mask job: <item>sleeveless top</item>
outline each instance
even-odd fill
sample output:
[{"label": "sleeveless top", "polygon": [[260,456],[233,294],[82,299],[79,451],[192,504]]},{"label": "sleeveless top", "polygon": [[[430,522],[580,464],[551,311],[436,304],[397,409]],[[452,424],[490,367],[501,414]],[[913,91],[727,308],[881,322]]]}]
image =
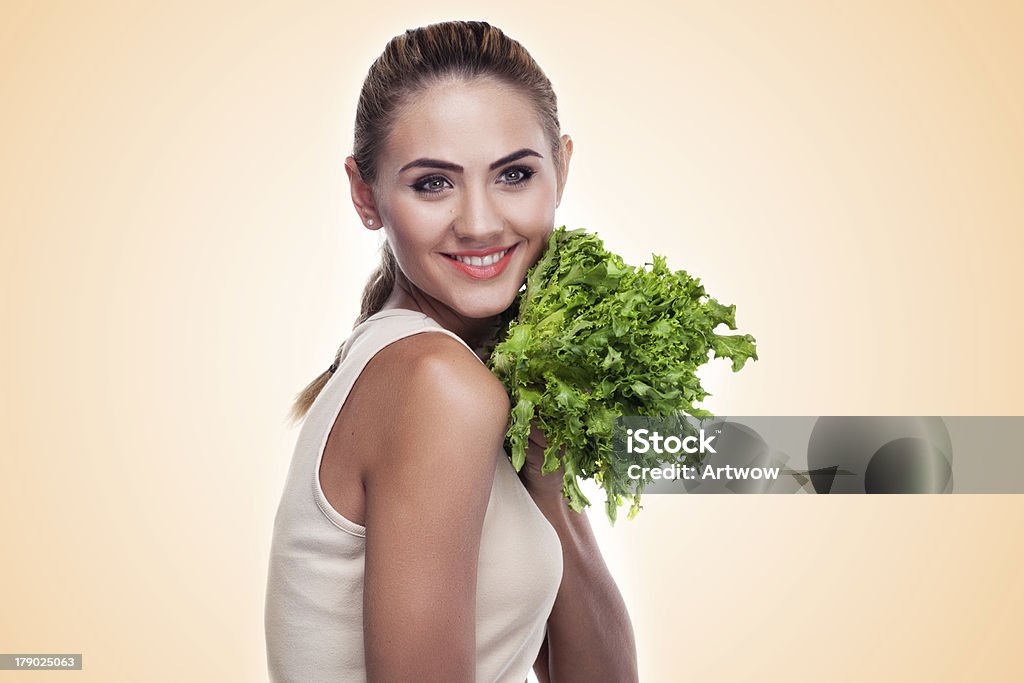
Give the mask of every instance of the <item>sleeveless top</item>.
[{"label": "sleeveless top", "polygon": [[[366,681],[362,608],[366,528],[342,516],[328,503],[319,482],[319,470],[328,436],[352,386],[370,359],[385,346],[405,337],[427,331],[443,332],[467,345],[460,338],[423,313],[406,309],[385,309],[357,326],[349,337],[339,365],[311,407],[301,427],[273,527],[264,617],[269,680],[282,683],[329,681],[356,683]],[[506,455],[502,454],[497,465],[483,523],[479,552],[476,600],[476,682],[524,683],[537,657],[563,573],[561,547],[556,532],[533,501]]]}]

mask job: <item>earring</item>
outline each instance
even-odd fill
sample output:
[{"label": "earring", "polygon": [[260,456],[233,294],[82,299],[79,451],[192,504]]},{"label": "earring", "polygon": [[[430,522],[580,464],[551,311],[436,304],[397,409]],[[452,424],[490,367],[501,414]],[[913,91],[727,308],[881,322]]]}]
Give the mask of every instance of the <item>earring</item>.
[{"label": "earring", "polygon": [[367,225],[371,226],[374,225],[374,219],[371,218],[367,220]]}]

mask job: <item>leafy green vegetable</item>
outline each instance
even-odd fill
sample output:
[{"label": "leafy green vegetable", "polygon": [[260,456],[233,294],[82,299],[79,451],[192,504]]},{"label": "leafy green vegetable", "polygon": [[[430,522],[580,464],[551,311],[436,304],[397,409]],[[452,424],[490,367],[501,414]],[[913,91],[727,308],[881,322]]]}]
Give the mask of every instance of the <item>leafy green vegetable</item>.
[{"label": "leafy green vegetable", "polygon": [[670,271],[663,257],[654,255],[650,269],[629,267],[618,255],[608,252],[596,234],[560,227],[552,232],[545,253],[527,274],[526,285],[517,302],[519,312],[489,356],[488,364],[509,391],[513,407],[506,442],[516,471],[523,467],[531,424],[535,419],[548,440],[542,472],[547,475],[564,465],[563,491],[572,509],[578,512],[591,504],[579,488],[579,479],[594,478],[605,491],[607,516],[614,524],[618,507],[631,498],[630,519],[639,511],[642,486],[625,475],[628,464],[616,459],[611,445],[615,417],[632,415],[712,417],[710,412],[694,406],[707,396],[695,372],[712,356],[730,358],[735,372],[749,359],[757,360],[754,338],[749,335],[719,335],[713,331],[720,323],[735,331],[735,306],[726,306],[707,296],[699,280],[682,271]]}]

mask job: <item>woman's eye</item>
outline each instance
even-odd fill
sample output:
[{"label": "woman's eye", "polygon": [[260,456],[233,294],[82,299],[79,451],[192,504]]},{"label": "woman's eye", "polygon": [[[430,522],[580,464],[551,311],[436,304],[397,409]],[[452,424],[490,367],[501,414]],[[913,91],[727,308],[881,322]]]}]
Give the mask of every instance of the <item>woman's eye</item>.
[{"label": "woman's eye", "polygon": [[427,193],[438,193],[444,190],[446,186],[451,187],[447,179],[441,176],[430,176],[420,180],[412,185],[413,189],[418,192]]},{"label": "woman's eye", "polygon": [[518,185],[524,183],[534,175],[535,171],[527,167],[514,167],[506,170],[501,176],[505,183],[509,185]]}]

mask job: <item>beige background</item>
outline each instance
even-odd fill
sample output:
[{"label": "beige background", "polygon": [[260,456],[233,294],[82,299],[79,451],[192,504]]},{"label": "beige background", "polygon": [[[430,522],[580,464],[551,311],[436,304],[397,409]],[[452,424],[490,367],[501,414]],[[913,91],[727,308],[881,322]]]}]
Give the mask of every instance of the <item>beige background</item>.
[{"label": "beige background", "polygon": [[[271,524],[296,433],[283,422],[292,394],[328,365],[356,313],[357,294],[375,256],[376,238],[356,222],[343,172],[360,78],[390,37],[408,28],[447,18],[486,18],[523,42],[551,76],[577,150],[558,222],[595,230],[634,263],[655,251],[703,278],[711,294],[737,306],[740,328],[757,336],[761,360],[736,375],[716,361],[705,374],[710,409],[727,414],[1021,414],[1024,188],[1024,9],[1015,2],[722,2],[513,3],[482,11],[476,3],[227,3],[0,2],[0,208],[3,308],[0,491],[0,652],[84,652],[85,672],[20,675],[35,680],[264,681],[262,609]],[[610,528],[598,508],[592,518],[635,623],[643,681],[1018,680],[1024,673],[1017,646],[1024,623],[1024,497],[650,497],[637,520]]]}]

